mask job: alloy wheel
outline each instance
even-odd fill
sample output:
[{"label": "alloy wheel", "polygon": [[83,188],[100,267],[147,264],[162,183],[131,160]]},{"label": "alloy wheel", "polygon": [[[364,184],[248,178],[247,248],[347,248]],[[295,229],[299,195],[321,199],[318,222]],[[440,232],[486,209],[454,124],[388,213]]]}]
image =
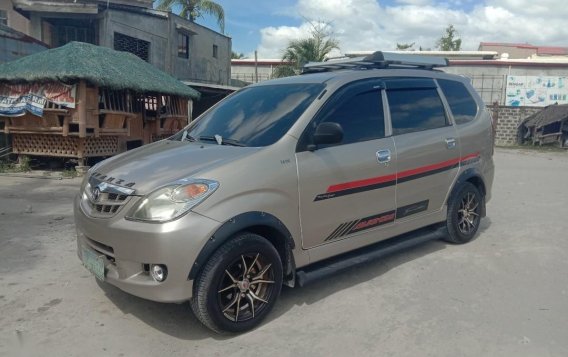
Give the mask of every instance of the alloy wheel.
[{"label": "alloy wheel", "polygon": [[252,319],[262,311],[268,304],[273,293],[274,287],[274,273],[272,265],[259,253],[255,254],[244,254],[227,266],[225,273],[218,287],[218,302],[222,312],[226,318],[234,322],[240,322]]},{"label": "alloy wheel", "polygon": [[479,222],[479,201],[476,195],[472,192],[468,192],[462,199],[458,211],[458,227],[461,233],[468,235],[475,230]]}]

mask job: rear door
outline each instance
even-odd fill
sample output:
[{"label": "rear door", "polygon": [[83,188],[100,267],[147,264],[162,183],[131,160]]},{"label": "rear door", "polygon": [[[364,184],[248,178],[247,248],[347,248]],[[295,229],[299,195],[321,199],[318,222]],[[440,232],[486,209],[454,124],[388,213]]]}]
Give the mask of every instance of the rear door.
[{"label": "rear door", "polygon": [[422,78],[396,78],[385,81],[394,142],[397,150],[397,208],[396,219],[411,219],[440,210],[444,204],[448,192],[459,170],[460,154],[456,130],[449,120],[434,79]]},{"label": "rear door", "polygon": [[[395,216],[395,202],[396,156],[393,139],[385,137],[384,100],[382,93],[382,83],[375,79],[357,82],[346,86],[336,92],[326,103],[310,124],[300,139],[296,155],[299,180],[300,215],[302,230],[302,247],[306,249],[325,244],[330,244],[348,238],[355,238],[361,234],[367,234],[377,228],[393,223]],[[343,141],[339,144],[319,147],[314,151],[307,150],[316,125],[323,122],[335,122],[342,126],[344,133]],[[383,237],[379,233],[375,233],[378,241]]]}]

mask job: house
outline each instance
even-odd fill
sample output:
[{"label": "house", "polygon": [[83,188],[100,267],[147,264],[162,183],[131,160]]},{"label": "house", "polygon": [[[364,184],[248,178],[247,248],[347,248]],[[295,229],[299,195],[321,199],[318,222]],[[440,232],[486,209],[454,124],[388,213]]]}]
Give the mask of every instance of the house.
[{"label": "house", "polygon": [[509,59],[521,59],[547,57],[564,57],[568,58],[568,47],[548,46],[537,46],[529,44],[515,43],[484,42],[482,41],[479,45],[479,51],[494,51],[498,53],[499,57],[504,56]]},{"label": "house", "polygon": [[271,79],[273,78],[274,69],[279,66],[288,64],[290,63],[279,59],[257,59],[255,62],[255,59],[231,59],[231,77],[233,81],[242,84],[240,86]]},{"label": "house", "polygon": [[169,12],[153,10],[153,0],[73,0],[48,0],[44,1],[24,0],[0,0],[9,24],[18,25],[21,31],[51,47],[60,47],[72,41],[85,42],[117,50],[130,52],[202,93],[201,100],[194,103],[192,118],[237,89],[230,86],[231,56],[231,38],[225,35]]},{"label": "house", "polygon": [[227,36],[168,12],[152,10],[152,0],[118,0],[100,1],[78,0],[72,2],[63,0],[51,0],[39,2],[30,0],[12,0],[14,9],[29,20],[29,35],[53,47],[58,47],[73,41],[85,42],[135,54],[144,60],[179,79],[228,86],[230,78],[231,39]]},{"label": "house", "polygon": [[25,56],[48,49],[48,45],[8,26],[0,23],[0,64],[6,62],[12,61],[21,57]]}]

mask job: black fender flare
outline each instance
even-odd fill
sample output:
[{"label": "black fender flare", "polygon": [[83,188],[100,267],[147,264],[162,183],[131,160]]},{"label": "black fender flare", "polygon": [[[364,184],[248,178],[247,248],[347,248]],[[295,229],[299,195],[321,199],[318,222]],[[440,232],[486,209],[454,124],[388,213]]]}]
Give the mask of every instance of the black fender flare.
[{"label": "black fender flare", "polygon": [[456,195],[461,187],[465,182],[473,180],[481,183],[482,187],[480,190],[483,196],[481,211],[481,217],[485,217],[486,213],[485,202],[485,194],[486,186],[483,177],[477,168],[468,168],[461,173],[456,180],[450,193],[447,200],[446,204],[448,204],[454,195]]},{"label": "black fender flare", "polygon": [[292,251],[295,247],[295,243],[291,234],[285,225],[277,217],[265,212],[253,211],[240,214],[228,220],[221,225],[209,239],[199,253],[189,273],[188,280],[194,280],[201,269],[216,250],[237,233],[243,231],[250,231],[255,232],[254,227],[261,227],[267,228],[277,233],[277,237],[265,237],[274,244],[281,255],[283,262],[284,274],[287,276],[294,273],[295,267]]}]

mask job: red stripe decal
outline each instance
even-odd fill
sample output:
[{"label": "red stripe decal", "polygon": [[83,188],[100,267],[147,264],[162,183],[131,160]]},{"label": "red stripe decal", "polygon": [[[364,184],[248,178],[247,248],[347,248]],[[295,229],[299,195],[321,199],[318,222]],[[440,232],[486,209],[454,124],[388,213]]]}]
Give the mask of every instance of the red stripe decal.
[{"label": "red stripe decal", "polygon": [[447,167],[472,159],[479,157],[479,153],[473,153],[460,158],[457,158],[434,164],[420,167],[400,172],[401,173],[382,176],[354,181],[329,186],[326,193],[332,193],[346,190],[356,188],[364,187],[387,182],[419,174]]},{"label": "red stripe decal", "polygon": [[397,178],[403,178],[439,169],[454,165],[460,162],[459,158],[458,158],[438,163],[417,168],[404,171],[398,173]]},{"label": "red stripe decal", "polygon": [[396,180],[396,174],[389,175],[360,180],[329,186],[326,193],[331,193],[345,190],[350,189],[357,188],[383,183],[390,181]]},{"label": "red stripe decal", "polygon": [[461,158],[460,162],[466,161],[472,159],[479,157],[479,152],[471,154],[470,154],[466,156]]}]

